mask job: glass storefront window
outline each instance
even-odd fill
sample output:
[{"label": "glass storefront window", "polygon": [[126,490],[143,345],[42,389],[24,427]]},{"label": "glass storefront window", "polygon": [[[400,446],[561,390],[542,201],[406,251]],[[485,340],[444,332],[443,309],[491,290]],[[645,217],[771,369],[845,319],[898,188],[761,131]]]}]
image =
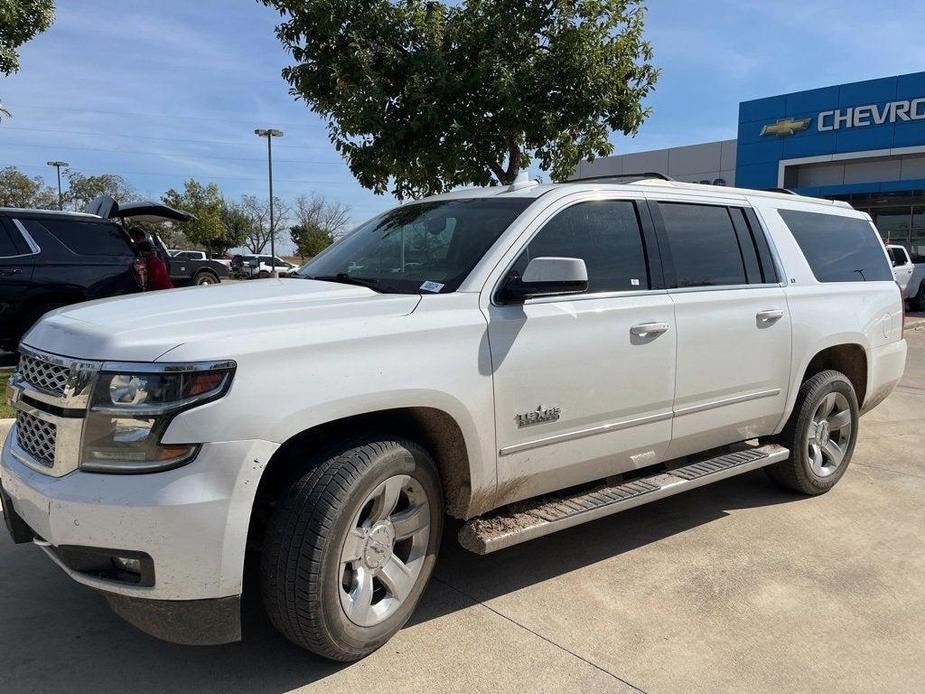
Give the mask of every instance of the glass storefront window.
[{"label": "glass storefront window", "polygon": [[884,241],[895,244],[909,245],[911,216],[912,208],[905,206],[892,208],[875,208],[869,211]]},{"label": "glass storefront window", "polygon": [[925,259],[925,207],[915,207],[912,211],[912,219],[910,243],[908,247],[914,260]]}]

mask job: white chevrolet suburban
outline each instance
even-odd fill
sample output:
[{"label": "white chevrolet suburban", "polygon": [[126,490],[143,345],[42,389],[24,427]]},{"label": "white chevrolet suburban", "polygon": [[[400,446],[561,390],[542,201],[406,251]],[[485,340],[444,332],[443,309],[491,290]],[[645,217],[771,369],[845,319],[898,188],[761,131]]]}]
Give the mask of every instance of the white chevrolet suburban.
[{"label": "white chevrolet suburban", "polygon": [[406,204],[370,221],[304,266],[298,278],[179,290],[86,303],[50,313],[25,336],[12,385],[16,422],[2,450],[3,513],[15,541],[35,543],[73,580],[101,591],[118,614],[152,635],[183,643],[218,643],[238,640],[245,569],[253,567],[268,617],[291,641],[326,657],[345,661],[360,658],[385,643],[410,617],[434,569],[445,515],[460,519],[459,541],[470,551],[486,553],[757,468],[804,495],[827,492],[843,475],[854,450],[861,415],[883,401],[901,377],[906,359],[902,302],[885,250],[868,216],[840,203],[784,194],[676,183],[650,176],[544,185],[533,182],[456,192]]}]

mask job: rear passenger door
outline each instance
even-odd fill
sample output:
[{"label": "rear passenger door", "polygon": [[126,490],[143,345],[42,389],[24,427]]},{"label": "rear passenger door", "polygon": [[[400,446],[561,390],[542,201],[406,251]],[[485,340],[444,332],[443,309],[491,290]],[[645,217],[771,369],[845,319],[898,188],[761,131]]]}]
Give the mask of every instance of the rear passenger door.
[{"label": "rear passenger door", "polygon": [[21,308],[27,299],[32,285],[31,281],[34,267],[34,257],[37,250],[9,219],[0,218],[0,340],[7,340],[17,335],[22,317]]},{"label": "rear passenger door", "polygon": [[658,232],[668,292],[674,304],[678,345],[672,440],[668,456],[672,458],[771,433],[779,422],[788,396],[791,353],[791,321],[785,296],[766,237],[753,211],[743,204],[707,204],[682,201],[661,200],[652,202],[652,213]]},{"label": "rear passenger door", "polygon": [[44,216],[32,218],[21,217],[19,221],[41,249],[41,253],[37,256],[34,281],[44,294],[39,301],[50,306],[56,306],[139,291],[134,269],[135,252],[127,236],[119,226],[106,220]]}]

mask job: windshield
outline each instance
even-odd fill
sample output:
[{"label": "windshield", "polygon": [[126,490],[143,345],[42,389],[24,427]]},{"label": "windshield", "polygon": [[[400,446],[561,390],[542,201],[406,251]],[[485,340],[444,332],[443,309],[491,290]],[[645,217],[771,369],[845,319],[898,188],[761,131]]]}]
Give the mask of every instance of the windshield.
[{"label": "windshield", "polygon": [[529,198],[468,198],[412,204],[394,209],[368,222],[303,266],[298,273],[298,277],[360,284],[381,292],[418,293],[422,292],[445,293],[455,291],[499,236],[533,200]]}]

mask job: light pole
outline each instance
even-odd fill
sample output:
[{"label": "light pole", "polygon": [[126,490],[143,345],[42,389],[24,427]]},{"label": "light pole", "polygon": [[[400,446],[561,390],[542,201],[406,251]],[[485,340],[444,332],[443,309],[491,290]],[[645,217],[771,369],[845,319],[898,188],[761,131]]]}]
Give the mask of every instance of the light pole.
[{"label": "light pole", "polygon": [[278,278],[278,272],[276,268],[275,261],[274,207],[273,194],[272,150],[272,139],[275,137],[281,137],[284,135],[283,131],[275,129],[255,129],[255,134],[260,137],[266,137],[268,149],[268,168],[269,190],[269,223],[271,250],[271,256],[273,259],[273,268],[271,272],[271,277]]},{"label": "light pole", "polygon": [[49,161],[46,165],[56,168],[57,172],[58,200],[59,198],[59,210],[63,210],[63,198],[61,182],[61,168],[69,166],[68,162],[60,161]]}]

